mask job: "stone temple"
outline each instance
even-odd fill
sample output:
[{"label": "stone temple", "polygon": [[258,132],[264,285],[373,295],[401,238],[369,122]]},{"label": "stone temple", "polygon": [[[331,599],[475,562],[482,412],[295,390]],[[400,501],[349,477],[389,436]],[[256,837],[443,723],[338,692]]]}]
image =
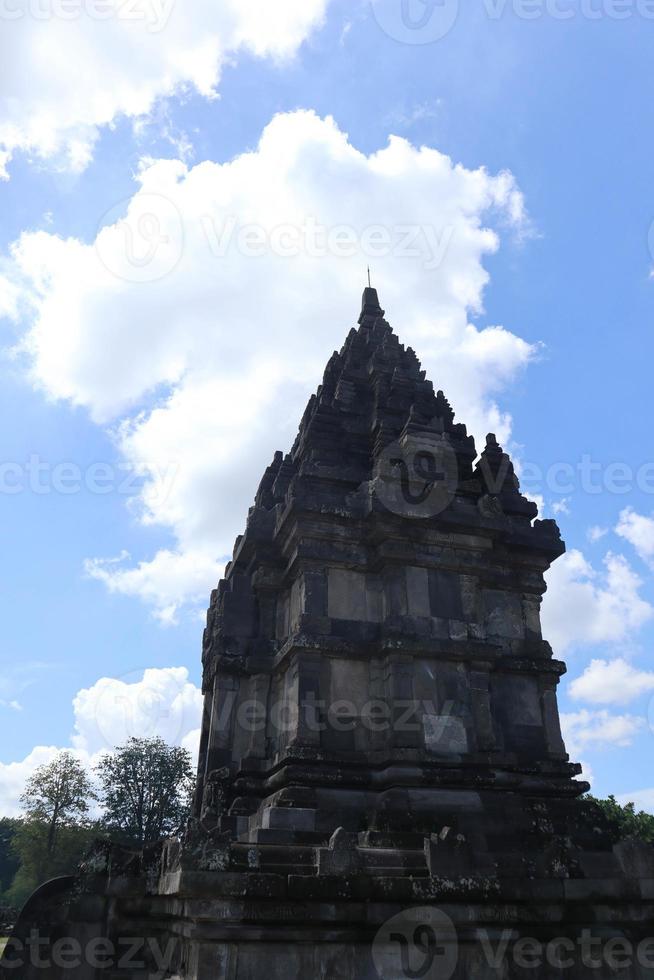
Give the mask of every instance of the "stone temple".
[{"label": "stone temple", "polygon": [[[481,455],[441,391],[435,392],[412,349],[403,347],[385,319],[375,289],[365,289],[359,323],[327,365],[322,385],[307,407],[290,454],[278,453],[266,471],[222,582],[212,596],[203,648],[205,702],[194,813],[184,837],[136,854],[99,846],[76,877],[54,881],[35,894],[24,910],[2,976],[99,978],[124,976],[212,980],[396,980],[404,978],[654,978],[654,850],[637,841],[619,841],[614,829],[582,795],[589,789],[566,753],[559,722],[557,687],[565,669],[541,634],[540,613],[547,569],[565,550],[555,521],[537,520],[537,506],[522,495],[510,460],[490,434]],[[63,937],[76,937],[84,950],[98,938],[115,947],[133,938],[140,966],[115,961],[109,972],[88,955],[78,968],[16,969],[21,944],[34,928],[47,938],[51,951]]]}]

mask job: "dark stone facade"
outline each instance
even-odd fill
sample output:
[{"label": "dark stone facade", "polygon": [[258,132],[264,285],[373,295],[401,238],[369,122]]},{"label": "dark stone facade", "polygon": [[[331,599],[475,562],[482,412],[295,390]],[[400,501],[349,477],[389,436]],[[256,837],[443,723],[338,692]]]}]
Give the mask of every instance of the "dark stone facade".
[{"label": "dark stone facade", "polygon": [[[481,457],[441,392],[435,393],[413,351],[402,346],[384,318],[375,289],[365,289],[359,326],[329,362],[322,385],[309,403],[290,455],[277,454],[265,474],[223,580],[212,596],[203,650],[205,704],[194,814],[184,838],[140,856],[100,848],[77,879],[54,883],[29,903],[16,930],[17,940],[39,925],[54,943],[61,936],[149,939],[143,971],[115,975],[177,977],[181,980],[398,980],[403,977],[653,977],[654,850],[636,841],[621,843],[599,812],[580,798],[588,788],[567,756],[559,725],[556,688],[565,669],[541,635],[540,610],[546,570],[565,549],[555,522],[536,520],[537,506],[522,496],[511,462],[491,434]],[[631,943],[631,963],[619,973],[582,944],[588,934],[593,941]],[[547,946],[540,966],[525,966],[524,938]],[[108,975],[88,964],[75,974],[52,967],[52,977]]]}]

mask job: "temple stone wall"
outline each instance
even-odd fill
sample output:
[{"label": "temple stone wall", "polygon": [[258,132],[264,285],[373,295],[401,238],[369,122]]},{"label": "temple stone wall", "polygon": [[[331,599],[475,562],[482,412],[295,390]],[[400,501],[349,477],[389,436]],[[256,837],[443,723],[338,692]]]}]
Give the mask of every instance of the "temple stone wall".
[{"label": "temple stone wall", "polygon": [[[308,405],[290,453],[277,453],[264,475],[222,581],[212,594],[202,650],[204,704],[195,808],[182,837],[135,854],[102,844],[89,857],[80,876],[45,889],[24,909],[15,936],[42,925],[51,945],[61,936],[147,937],[173,949],[165,970],[149,960],[144,974],[152,980],[431,980],[563,980],[654,979],[654,964],[615,970],[605,963],[590,971],[579,961],[567,972],[550,964],[526,971],[511,958],[512,945],[526,938],[576,940],[583,929],[593,929],[602,942],[654,938],[654,848],[637,841],[624,842],[598,806],[580,798],[589,788],[566,752],[560,727],[556,690],[565,669],[541,634],[540,611],[547,569],[566,550],[555,522],[537,519],[537,505],[523,496],[511,462],[491,433],[481,453],[441,392],[433,389],[411,348],[403,347],[384,318],[375,290],[366,289],[359,324],[327,364],[322,384]],[[510,936],[498,964],[489,966],[480,936],[500,942],[505,928]],[[140,976],[139,972],[85,970],[78,980]],[[44,972],[16,969],[4,961],[2,976],[33,980]]]}]

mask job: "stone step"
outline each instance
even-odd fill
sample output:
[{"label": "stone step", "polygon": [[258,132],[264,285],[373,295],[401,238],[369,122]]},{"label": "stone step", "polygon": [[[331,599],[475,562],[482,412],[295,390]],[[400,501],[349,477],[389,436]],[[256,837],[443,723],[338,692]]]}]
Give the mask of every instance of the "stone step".
[{"label": "stone step", "polygon": [[305,832],[316,831],[316,815],[317,811],[313,809],[293,807],[267,807],[262,812],[251,817],[249,823],[250,830],[260,829],[273,830],[287,830]]},{"label": "stone step", "polygon": [[424,851],[425,833],[365,831],[358,834],[359,847],[375,849],[394,849]]},{"label": "stone step", "polygon": [[239,839],[241,843],[289,845],[300,845],[327,846],[330,834],[313,831],[298,831],[274,829],[254,829]]}]

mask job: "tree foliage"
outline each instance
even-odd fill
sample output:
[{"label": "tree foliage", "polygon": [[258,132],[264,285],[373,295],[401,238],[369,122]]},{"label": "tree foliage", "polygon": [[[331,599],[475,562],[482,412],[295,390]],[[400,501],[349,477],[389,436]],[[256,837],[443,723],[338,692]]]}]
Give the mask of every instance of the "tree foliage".
[{"label": "tree foliage", "polygon": [[[34,890],[50,878],[74,873],[96,838],[105,837],[136,847],[159,840],[180,830],[188,815],[194,778],[190,754],[185,750],[166,745],[161,739],[130,739],[128,743],[102,759],[95,771],[102,790],[100,797],[94,790],[90,776],[70,752],[62,752],[50,764],[40,767],[27,782],[21,801],[24,812],[23,820],[0,819],[0,893],[4,903],[19,908]],[[99,798],[105,806],[102,819],[91,820],[93,805]]]},{"label": "tree foliage", "polygon": [[58,754],[56,758],[49,764],[39,767],[28,781],[21,800],[28,821],[47,826],[46,851],[49,858],[54,854],[58,835],[62,828],[73,826],[86,818],[95,795],[89,778],[82,764],[69,752],[64,751]]},{"label": "tree foliage", "polygon": [[13,845],[16,834],[22,824],[19,820],[8,818],[0,818],[0,897],[5,893],[11,884],[20,866],[20,860]]},{"label": "tree foliage", "polygon": [[74,874],[94,840],[99,834],[98,827],[90,823],[80,824],[70,823],[59,827],[53,851],[48,850],[49,838],[49,825],[37,819],[28,819],[21,822],[14,838],[13,847],[19,861],[19,867],[11,885],[4,897],[7,904],[17,908],[21,907],[33,891],[46,881],[62,875]]},{"label": "tree foliage", "polygon": [[105,756],[98,765],[96,771],[102,788],[101,797],[105,810],[104,824],[112,837],[139,847],[172,835],[180,830],[188,816],[193,782],[193,775],[190,753],[184,749],[167,745],[161,738],[145,739],[132,738],[124,746],[117,748],[114,754]]},{"label": "tree foliage", "polygon": [[654,845],[654,815],[643,811],[637,811],[634,803],[629,803],[624,806],[620,805],[614,796],[610,796],[607,800],[600,800],[589,797],[602,811],[615,827],[620,839],[631,837],[638,838]]},{"label": "tree foliage", "polygon": [[13,829],[11,845],[16,865],[10,886],[5,893],[5,901],[19,907],[34,889],[50,878],[74,872],[96,832],[88,818],[90,807],[96,797],[89,776],[81,763],[69,752],[60,752],[52,762],[37,769],[27,782],[21,801],[25,816],[24,820],[18,821]]}]

